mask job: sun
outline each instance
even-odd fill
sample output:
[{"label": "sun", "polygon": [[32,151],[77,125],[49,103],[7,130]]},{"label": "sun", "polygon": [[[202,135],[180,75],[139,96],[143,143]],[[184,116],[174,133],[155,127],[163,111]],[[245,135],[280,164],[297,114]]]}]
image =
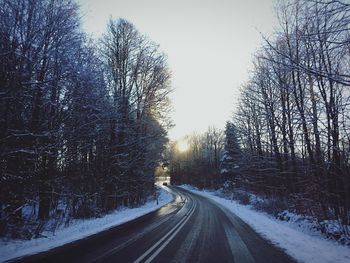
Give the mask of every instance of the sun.
[{"label": "sun", "polygon": [[188,150],[189,146],[187,142],[185,141],[179,141],[177,144],[178,149],[180,152],[184,152]]}]

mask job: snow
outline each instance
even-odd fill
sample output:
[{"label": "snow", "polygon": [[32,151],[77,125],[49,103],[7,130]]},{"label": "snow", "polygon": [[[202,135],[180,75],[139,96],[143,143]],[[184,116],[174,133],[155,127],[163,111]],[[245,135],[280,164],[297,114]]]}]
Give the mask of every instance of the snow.
[{"label": "snow", "polygon": [[221,175],[222,174],[228,173],[228,170],[226,168],[222,168],[220,171]]},{"label": "snow", "polygon": [[346,263],[350,263],[350,249],[333,241],[324,239],[320,236],[314,236],[304,232],[302,228],[298,229],[294,226],[292,222],[286,222],[276,219],[265,213],[255,211],[249,206],[242,205],[235,201],[225,199],[217,196],[217,192],[204,191],[200,191],[188,185],[183,185],[181,187],[195,193],[213,200],[239,217],[253,228],[259,234],[270,241],[277,246],[282,248],[289,255],[299,262],[316,263]]},{"label": "snow", "polygon": [[141,216],[156,210],[162,206],[170,202],[174,199],[174,196],[167,192],[165,187],[160,186],[158,200],[158,204],[153,200],[138,208],[125,208],[121,210],[117,210],[101,218],[73,220],[69,226],[58,230],[53,234],[44,238],[41,238],[29,240],[12,240],[8,241],[2,240],[0,242],[0,262],[6,261],[12,259],[26,255],[29,255],[41,252],[75,241],[102,231],[119,225],[137,218]]}]

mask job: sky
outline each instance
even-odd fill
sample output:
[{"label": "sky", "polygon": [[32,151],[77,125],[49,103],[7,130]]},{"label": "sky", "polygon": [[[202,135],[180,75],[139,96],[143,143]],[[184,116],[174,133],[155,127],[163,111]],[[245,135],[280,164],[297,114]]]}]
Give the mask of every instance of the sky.
[{"label": "sky", "polygon": [[270,36],[276,26],[276,19],[274,13],[274,0],[79,0],[82,12],[83,29],[95,37],[99,37],[105,30],[107,21],[110,17],[117,18],[123,18],[134,24],[138,30],[160,45],[160,50],[167,55],[169,67],[172,73],[172,85],[173,91],[171,95],[173,110],[170,117],[175,125],[169,132],[170,139],[176,140],[194,132],[201,133],[205,132],[210,125],[223,129],[227,120],[231,118],[238,102],[240,85],[247,81],[253,55],[262,42],[262,35]]}]

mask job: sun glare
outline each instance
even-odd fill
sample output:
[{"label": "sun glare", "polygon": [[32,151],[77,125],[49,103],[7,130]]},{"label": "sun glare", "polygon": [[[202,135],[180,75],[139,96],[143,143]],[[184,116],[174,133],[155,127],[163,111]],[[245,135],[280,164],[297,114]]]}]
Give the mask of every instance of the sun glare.
[{"label": "sun glare", "polygon": [[182,152],[187,151],[189,146],[188,145],[186,141],[181,141],[179,142],[178,142],[177,146],[179,151]]}]

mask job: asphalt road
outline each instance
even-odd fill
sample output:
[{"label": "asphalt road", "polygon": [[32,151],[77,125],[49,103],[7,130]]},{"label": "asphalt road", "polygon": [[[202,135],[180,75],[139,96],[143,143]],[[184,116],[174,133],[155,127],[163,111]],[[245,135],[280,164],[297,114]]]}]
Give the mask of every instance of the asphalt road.
[{"label": "asphalt road", "polygon": [[236,216],[222,208],[210,200],[176,187],[171,187],[172,191],[177,196],[175,201],[160,209],[136,220],[92,236],[43,253],[16,260],[20,262],[58,262],[62,263],[75,262],[194,262],[240,262],[244,263],[261,262],[295,262],[281,250],[275,247],[256,233],[245,223]]}]

